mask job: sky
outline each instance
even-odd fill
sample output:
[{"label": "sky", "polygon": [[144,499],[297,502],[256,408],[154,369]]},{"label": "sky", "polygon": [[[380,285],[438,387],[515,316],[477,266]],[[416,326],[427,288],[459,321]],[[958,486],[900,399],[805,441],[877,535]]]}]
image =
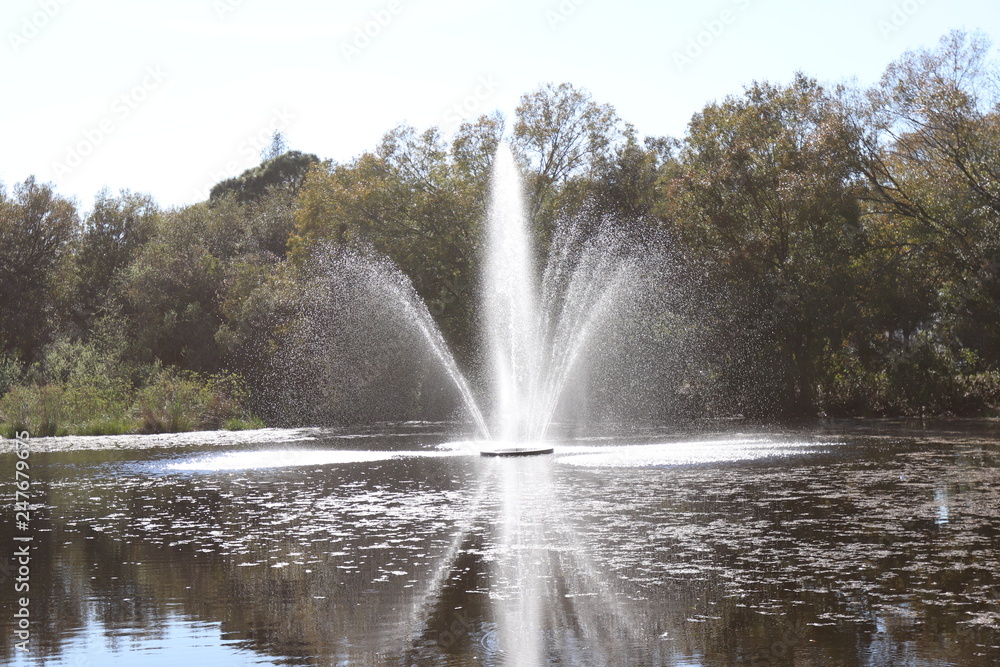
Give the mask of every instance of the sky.
[{"label": "sky", "polygon": [[0,55],[7,99],[0,105],[0,182],[8,190],[32,174],[88,211],[101,188],[148,193],[164,208],[205,200],[212,185],[258,164],[274,130],[282,132],[289,147],[342,163],[375,147],[383,134],[403,122],[422,130],[436,125],[449,137],[461,122],[498,109],[511,119],[520,97],[546,83],[568,82],[610,105],[643,136],[683,136],[690,117],[710,102],[739,94],[752,81],[788,82],[798,70],[826,84],[874,84],[888,65],[908,50],[932,47],[951,29],[981,30],[1000,47],[1000,4],[990,0],[844,0],[820,3],[783,0],[706,0],[698,3],[667,0],[284,0],[175,0],[155,3],[118,0],[5,0],[0,11]]}]

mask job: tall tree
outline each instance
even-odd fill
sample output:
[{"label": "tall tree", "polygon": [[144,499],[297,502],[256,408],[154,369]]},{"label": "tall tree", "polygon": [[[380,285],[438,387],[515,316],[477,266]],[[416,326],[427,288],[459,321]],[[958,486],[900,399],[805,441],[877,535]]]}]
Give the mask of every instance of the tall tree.
[{"label": "tall tree", "polygon": [[12,198],[0,190],[0,245],[3,249],[3,257],[0,261],[0,349],[20,356],[25,360],[32,360],[49,336],[53,291],[56,282],[63,273],[57,270],[69,252],[79,224],[77,211],[71,202],[55,194],[51,186],[38,184],[32,176],[15,186]]},{"label": "tall tree", "polygon": [[107,303],[109,290],[116,275],[135,258],[141,247],[149,241],[153,234],[158,208],[150,196],[123,191],[117,196],[113,196],[105,189],[98,194],[93,208],[84,221],[76,259],[77,285],[74,307],[78,325],[82,328],[98,314]]},{"label": "tall tree", "polygon": [[969,314],[974,325],[965,327],[965,339],[995,362],[1000,361],[1000,334],[991,334],[1000,330],[1000,196],[1000,113],[1000,86],[990,62],[990,43],[983,35],[954,31],[944,36],[936,48],[909,52],[889,67],[882,78],[854,108],[857,135],[861,137],[859,164],[872,190],[871,206],[894,224],[894,242],[906,251],[907,258],[943,275],[939,289],[952,302],[948,309]]},{"label": "tall tree", "polygon": [[614,148],[623,137],[622,123],[612,105],[596,103],[588,92],[578,89],[567,83],[547,84],[533,92],[522,96],[516,111],[516,121],[513,130],[514,147],[526,164],[528,170],[531,216],[545,225],[551,223],[555,216],[552,198],[555,193],[575,177],[592,176],[602,162],[608,158]]},{"label": "tall tree", "polygon": [[813,80],[799,74],[789,86],[755,83],[742,95],[709,105],[692,120],[679,157],[681,171],[667,187],[673,196],[668,213],[688,247],[714,268],[725,298],[716,314],[722,371],[730,383],[730,392],[746,411],[762,413],[801,412],[813,408],[819,370],[816,366],[826,346],[839,347],[854,314],[851,260],[863,244],[857,184],[845,138],[844,125],[829,94]]},{"label": "tall tree", "polygon": [[[246,170],[238,176],[220,182],[211,188],[209,201],[215,204],[227,195],[234,196],[242,204],[260,201],[270,189],[278,189],[286,191],[294,196],[303,184],[310,168],[320,161],[316,155],[293,151],[284,150],[267,158],[259,166]],[[272,152],[279,149],[272,146]]]},{"label": "tall tree", "polygon": [[[365,243],[387,256],[411,278],[419,294],[437,316],[447,336],[461,349],[471,344],[472,311],[477,278],[474,268],[479,226],[485,207],[485,181],[471,169],[481,163],[481,156],[475,156],[474,141],[487,140],[470,136],[458,146],[464,151],[460,160],[454,157],[436,129],[418,134],[412,127],[401,126],[387,133],[375,153],[366,153],[344,166],[328,164],[313,170],[302,193],[290,255],[299,263],[330,241],[336,244]],[[480,128],[489,137],[488,123]]]}]

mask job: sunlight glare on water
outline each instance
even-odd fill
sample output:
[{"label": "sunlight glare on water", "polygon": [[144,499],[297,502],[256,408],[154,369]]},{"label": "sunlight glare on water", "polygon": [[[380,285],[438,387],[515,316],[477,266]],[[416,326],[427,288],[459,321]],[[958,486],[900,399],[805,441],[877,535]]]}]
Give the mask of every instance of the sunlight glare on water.
[{"label": "sunlight glare on water", "polygon": [[748,438],[717,440],[605,446],[572,445],[557,447],[555,451],[559,462],[579,466],[602,467],[635,467],[680,465],[748,461],[813,453],[826,450],[832,443],[818,444],[814,442],[781,442],[769,439]]},{"label": "sunlight glare on water", "polygon": [[352,450],[285,450],[245,451],[203,456],[163,464],[163,470],[169,472],[203,472],[276,468],[302,466],[316,466],[373,462],[409,457],[436,458],[463,455],[461,450],[421,451],[374,451]]}]

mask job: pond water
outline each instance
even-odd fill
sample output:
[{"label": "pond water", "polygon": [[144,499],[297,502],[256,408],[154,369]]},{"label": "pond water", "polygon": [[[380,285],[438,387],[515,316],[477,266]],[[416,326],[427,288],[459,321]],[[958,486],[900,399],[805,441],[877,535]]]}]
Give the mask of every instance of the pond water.
[{"label": "pond water", "polygon": [[[16,649],[14,560],[1,560],[0,658],[7,665],[102,665],[987,665],[1000,663],[1000,433],[995,425],[876,429],[838,426],[801,432],[735,432],[689,435],[639,431],[623,437],[565,437],[552,455],[514,459],[482,457],[450,436],[448,424],[408,424],[355,433],[327,430],[262,432],[254,436],[196,436],[118,439],[71,451],[55,441],[33,441],[30,586],[31,635],[27,653]],[[5,516],[13,517],[14,454],[3,453]],[[0,539],[8,555],[21,532],[5,518]]]}]

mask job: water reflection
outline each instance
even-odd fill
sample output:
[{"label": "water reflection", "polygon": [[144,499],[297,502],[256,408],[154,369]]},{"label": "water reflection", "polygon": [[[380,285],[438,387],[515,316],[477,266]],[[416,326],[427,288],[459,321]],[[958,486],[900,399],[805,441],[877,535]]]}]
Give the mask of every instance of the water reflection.
[{"label": "water reflection", "polygon": [[[194,664],[506,665],[987,664],[1000,659],[998,446],[986,442],[919,441],[908,438],[727,437],[701,442],[614,446],[601,441],[577,441],[558,448],[555,456],[524,460],[484,459],[454,447],[437,448],[442,437],[410,434],[367,440],[363,450],[342,439],[260,449],[103,451],[37,454],[32,588],[34,657],[56,664],[153,664],[187,658]],[[31,664],[15,656],[7,613],[1,622],[0,653],[8,663]],[[4,609],[13,609],[12,590],[3,588]],[[4,522],[0,539],[11,544],[11,527]]]}]

